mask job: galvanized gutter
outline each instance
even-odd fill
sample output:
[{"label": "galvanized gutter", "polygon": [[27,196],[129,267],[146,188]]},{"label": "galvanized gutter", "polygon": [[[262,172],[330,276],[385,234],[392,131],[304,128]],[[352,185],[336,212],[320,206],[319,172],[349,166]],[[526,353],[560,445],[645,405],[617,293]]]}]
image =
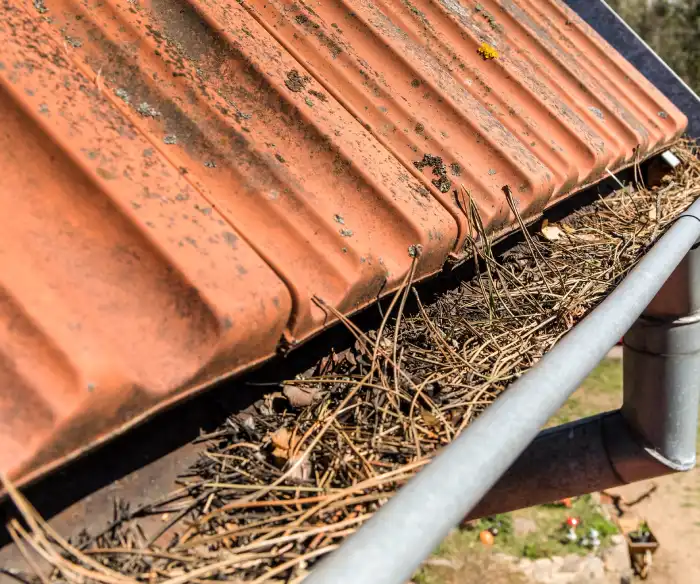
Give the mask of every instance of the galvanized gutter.
[{"label": "galvanized gutter", "polygon": [[695,465],[698,406],[700,390],[700,250],[696,244],[678,266],[626,335],[624,341],[624,399],[622,408],[540,432],[538,436],[488,494],[471,512],[471,516],[478,517],[557,500],[565,496],[596,491],[674,472],[691,470]]},{"label": "galvanized gutter", "polygon": [[[652,248],[606,300],[565,336],[540,362],[517,381],[453,443],[447,447],[335,553],[318,567],[306,580],[307,584],[343,584],[348,583],[397,584],[406,582],[452,528],[468,515],[537,436],[539,430],[560,407],[648,306],[700,236],[700,201],[696,201]],[[645,458],[651,457],[655,473],[691,468],[696,460],[687,452],[690,430],[675,423],[691,424],[694,432],[697,416],[697,353],[692,365],[683,369],[659,366],[654,367],[671,389],[669,402],[659,404],[659,423],[647,427],[649,415],[637,415],[644,402],[638,399],[629,405],[631,412],[623,411],[624,421],[615,413],[607,420],[594,420],[595,424],[603,423],[629,441],[636,442],[635,433],[648,443],[655,438],[659,443],[641,447]],[[632,469],[632,481],[641,478],[633,469],[639,453],[627,458],[623,442],[616,441],[620,448],[618,460],[623,463],[620,469]],[[579,452],[592,443],[584,437],[578,443]],[[612,466],[611,453],[601,449]],[[687,416],[679,418],[678,413],[690,410]]]}]

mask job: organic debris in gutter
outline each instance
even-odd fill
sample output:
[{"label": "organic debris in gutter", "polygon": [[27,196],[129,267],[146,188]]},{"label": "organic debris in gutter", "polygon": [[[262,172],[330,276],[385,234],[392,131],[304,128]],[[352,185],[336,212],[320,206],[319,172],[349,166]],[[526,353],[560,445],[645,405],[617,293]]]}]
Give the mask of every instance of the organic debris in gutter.
[{"label": "organic debris in gutter", "polygon": [[[412,284],[413,269],[394,298],[379,329],[366,334],[343,316],[337,315],[356,337],[354,348],[325,356],[302,378],[287,381],[281,389],[256,405],[255,412],[234,414],[211,438],[206,454],[179,481],[179,487],[171,496],[135,510],[120,512],[114,524],[103,534],[84,534],[71,545],[57,536],[10,486],[10,492],[24,517],[24,523],[12,519],[8,531],[29,555],[33,547],[55,567],[43,580],[92,581],[113,584],[136,582],[179,584],[191,580],[232,578],[247,581],[301,581],[314,561],[337,548],[342,539],[360,527],[391,495],[471,422],[612,290],[679,214],[700,194],[700,169],[694,144],[682,143],[674,150],[684,163],[657,188],[623,188],[555,224],[544,224],[534,236],[523,230],[524,241],[496,259],[465,190],[463,202],[478,238],[469,242],[477,276],[424,306]],[[170,517],[158,535],[147,538],[139,526],[140,517],[166,513]],[[409,301],[416,307],[410,317],[404,310]],[[509,205],[517,209],[508,189],[504,191]],[[335,312],[318,298],[318,305]]]}]

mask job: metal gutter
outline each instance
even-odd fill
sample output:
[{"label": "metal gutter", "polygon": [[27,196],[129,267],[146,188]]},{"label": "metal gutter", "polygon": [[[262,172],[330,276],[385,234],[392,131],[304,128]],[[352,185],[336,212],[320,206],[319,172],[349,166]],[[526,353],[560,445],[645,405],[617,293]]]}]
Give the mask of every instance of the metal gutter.
[{"label": "metal gutter", "polygon": [[542,431],[494,487],[470,513],[470,517],[481,517],[560,499],[567,496],[601,490],[674,472],[691,470],[695,465],[700,379],[700,250],[696,244],[671,275],[624,338],[624,401],[621,409]]},{"label": "metal gutter", "polygon": [[[395,584],[406,582],[452,528],[469,514],[529,445],[549,418],[555,413],[622,335],[626,333],[648,306],[700,236],[700,201],[696,201],[654,246],[605,301],[564,337],[538,364],[525,374],[454,442],[443,450],[436,459],[405,486],[366,524],[308,577],[306,584],[350,583]],[[658,436],[643,436],[650,429],[644,426],[644,420],[633,418],[631,427],[648,440]],[[652,447],[645,450],[661,464],[674,462]],[[672,454],[677,446],[685,453],[686,442],[676,440],[666,445]],[[672,400],[676,406],[665,408],[664,413],[679,412],[679,402]],[[672,430],[669,417],[664,415],[661,424]],[[693,379],[674,379],[678,389],[684,389],[681,382]],[[620,430],[621,423],[613,421],[613,426]],[[695,409],[697,413],[697,388],[695,388]]]}]

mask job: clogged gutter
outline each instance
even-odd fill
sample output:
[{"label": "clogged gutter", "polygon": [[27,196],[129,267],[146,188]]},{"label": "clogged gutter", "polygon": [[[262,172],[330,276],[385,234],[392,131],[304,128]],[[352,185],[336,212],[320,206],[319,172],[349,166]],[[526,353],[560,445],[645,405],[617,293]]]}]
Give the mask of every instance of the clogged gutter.
[{"label": "clogged gutter", "polygon": [[[175,584],[194,579],[235,578],[245,581],[301,581],[314,561],[335,549],[443,446],[452,440],[523,372],[529,368],[610,291],[682,211],[700,194],[700,169],[695,145],[681,142],[674,150],[683,162],[662,184],[651,189],[626,187],[554,224],[545,224],[497,259],[480,230],[478,216],[465,193],[465,205],[478,240],[468,242],[478,274],[471,280],[423,305],[409,277],[395,296],[379,329],[365,333],[318,299],[319,304],[340,318],[357,338],[353,348],[326,356],[301,378],[290,380],[255,406],[255,412],[234,415],[212,437],[205,455],[180,479],[178,489],[165,500],[121,514],[108,532],[84,535],[71,545],[48,532],[30,508],[24,507],[26,527],[15,521],[9,529],[25,548],[39,549],[55,566],[50,578],[73,580],[84,577],[104,583],[142,581]],[[146,538],[139,526],[140,517],[168,513],[162,532]]]}]

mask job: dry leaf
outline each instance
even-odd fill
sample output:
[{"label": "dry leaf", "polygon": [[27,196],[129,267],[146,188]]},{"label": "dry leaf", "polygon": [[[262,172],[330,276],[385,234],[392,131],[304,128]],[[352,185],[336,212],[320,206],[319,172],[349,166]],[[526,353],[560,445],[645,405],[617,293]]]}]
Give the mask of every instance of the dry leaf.
[{"label": "dry leaf", "polygon": [[440,423],[437,417],[433,414],[427,410],[422,409],[420,413],[421,417],[427,426],[431,428],[440,428]]},{"label": "dry leaf", "polygon": [[291,437],[290,433],[286,428],[282,427],[277,430],[272,434],[270,438],[272,443],[275,447],[280,449],[289,450],[290,446],[290,439]]},{"label": "dry leaf", "polygon": [[305,407],[312,404],[318,392],[318,388],[307,388],[296,385],[283,385],[283,393],[293,407]]},{"label": "dry leaf", "polygon": [[282,392],[275,392],[264,395],[263,406],[269,413],[274,413],[274,401],[284,397]]},{"label": "dry leaf", "polygon": [[562,224],[561,225],[562,229],[568,234],[571,234],[575,232],[575,229],[569,225],[565,223],[564,223]]},{"label": "dry leaf", "polygon": [[302,378],[306,378],[311,377],[318,373],[319,374],[323,374],[328,370],[328,366],[331,361],[335,362],[335,357],[324,356],[317,365],[311,368],[303,374]]},{"label": "dry leaf", "polygon": [[[355,351],[357,355],[361,355],[365,354],[369,352],[366,342],[358,339],[354,344]],[[372,338],[371,334],[372,330],[368,335],[371,339]],[[376,332],[374,336],[376,338]]]},{"label": "dry leaf", "polygon": [[556,241],[563,235],[563,231],[559,227],[555,225],[544,225],[541,230],[542,235],[549,241]]},{"label": "dry leaf", "polygon": [[656,207],[651,207],[648,214],[650,222],[651,221],[656,221],[657,219],[657,214]]},{"label": "dry leaf", "polygon": [[277,466],[282,467],[288,461],[289,457],[289,451],[290,450],[278,447],[275,447],[271,453],[271,456],[274,462]]},{"label": "dry leaf", "polygon": [[[290,479],[301,482],[308,481],[312,476],[312,467],[311,463],[306,456],[302,455],[303,459],[288,476]],[[299,459],[299,456],[294,459],[288,459],[287,468],[294,466]]]},{"label": "dry leaf", "polygon": [[237,417],[237,419],[244,428],[251,431],[255,431],[256,426],[254,417],[249,413],[245,412],[241,412]]}]

